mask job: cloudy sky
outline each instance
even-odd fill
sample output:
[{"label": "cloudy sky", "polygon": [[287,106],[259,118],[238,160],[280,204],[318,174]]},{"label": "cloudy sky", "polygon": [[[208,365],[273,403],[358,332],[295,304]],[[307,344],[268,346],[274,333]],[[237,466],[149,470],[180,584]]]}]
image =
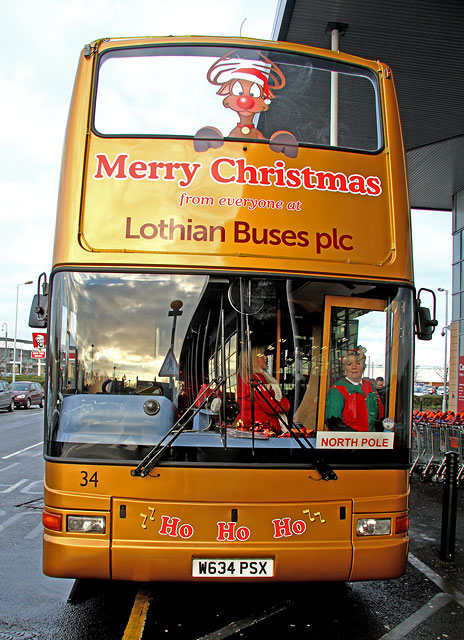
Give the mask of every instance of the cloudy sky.
[{"label": "cloudy sky", "polygon": [[[437,317],[439,324],[431,341],[426,342],[416,340],[416,365],[419,370],[419,379],[423,381],[439,380],[434,371],[437,367],[443,370],[444,366],[444,354],[445,338],[441,336],[442,328],[446,325],[445,318],[445,309],[446,293],[438,291],[438,287],[449,290],[448,301],[448,323],[451,323],[451,291],[452,227],[451,212],[412,211],[413,240],[414,244],[414,261],[415,283],[418,290],[422,287],[435,290],[437,299]],[[424,293],[423,306],[430,306],[430,297],[426,298]]]},{"label": "cloudy sky", "polygon": [[[175,0],[99,0],[92,2],[81,0],[19,0],[15,2],[1,2],[0,41],[0,89],[3,126],[0,130],[0,207],[1,215],[0,274],[0,336],[4,339],[6,322],[10,338],[14,335],[17,284],[30,280],[36,282],[38,274],[50,271],[60,164],[63,139],[69,105],[79,54],[85,44],[104,36],[182,35],[186,34],[238,36],[241,30],[244,37],[270,38],[278,0],[236,0],[232,3],[220,0],[198,0],[194,2]],[[18,338],[32,339],[28,321],[30,301],[36,284],[19,287]]]},{"label": "cloudy sky", "polygon": [[[0,274],[0,336],[4,339],[7,324],[9,337],[14,336],[17,285],[31,279],[36,283],[38,274],[50,271],[61,152],[67,114],[78,57],[84,44],[105,36],[177,35],[239,35],[242,23],[242,35],[247,37],[270,38],[278,0],[233,0],[197,0],[193,2],[177,0],[100,0],[93,2],[86,0],[18,0],[15,2],[2,2],[2,19],[0,25],[0,89],[3,126],[0,131],[0,209],[1,215]],[[451,217],[449,213],[413,212],[416,283],[418,287],[451,288]],[[417,364],[442,366],[445,340],[439,335],[444,322],[444,294],[438,293],[439,331],[432,342],[417,347]],[[31,330],[27,325],[31,298],[36,284],[19,287],[18,338],[31,339]]]}]

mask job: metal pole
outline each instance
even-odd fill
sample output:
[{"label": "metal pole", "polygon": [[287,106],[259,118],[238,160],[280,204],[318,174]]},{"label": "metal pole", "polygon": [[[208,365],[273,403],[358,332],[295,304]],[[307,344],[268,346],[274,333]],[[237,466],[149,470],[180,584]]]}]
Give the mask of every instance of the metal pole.
[{"label": "metal pole", "polygon": [[445,339],[444,362],[444,374],[443,379],[444,389],[442,405],[442,411],[444,414],[447,410],[448,401],[447,388],[447,370],[448,366],[447,359],[448,328],[448,290],[443,288],[438,288],[438,291],[445,293],[445,326],[442,333]]},{"label": "metal pole", "polygon": [[[339,96],[338,92],[339,86],[339,76],[337,72],[331,72],[331,108],[330,131],[330,146],[338,146],[338,106]],[[339,51],[339,29],[335,28],[331,32],[331,51]]]},{"label": "metal pole", "polygon": [[442,409],[443,413],[447,412],[448,398],[448,392],[447,394],[448,386],[447,382],[448,380],[448,375],[447,368],[448,370],[447,356],[448,334],[448,290],[445,290],[445,302],[446,306],[445,311],[445,339],[444,372],[444,389]]},{"label": "metal pole", "polygon": [[457,493],[458,487],[457,482],[458,460],[458,454],[454,452],[447,452],[445,456],[446,460],[443,491],[442,520],[440,558],[443,561],[454,561],[457,503]]},{"label": "metal pole", "polygon": [[8,357],[8,327],[7,323],[2,323],[2,327],[5,331],[5,347],[4,351],[5,363],[5,373],[7,373],[7,368],[9,358]]},{"label": "metal pole", "polygon": [[18,313],[19,291],[19,286],[24,285],[33,284],[33,281],[27,281],[16,285],[17,289],[16,298],[16,306],[15,325],[14,342],[13,357],[12,378],[12,382],[15,382],[16,364],[16,349],[17,335]]},{"label": "metal pole", "polygon": [[16,287],[17,288],[16,297],[16,310],[15,323],[14,344],[13,353],[12,376],[12,381],[14,384],[15,380],[16,366],[16,350],[17,334],[18,312],[19,287],[19,283]]}]

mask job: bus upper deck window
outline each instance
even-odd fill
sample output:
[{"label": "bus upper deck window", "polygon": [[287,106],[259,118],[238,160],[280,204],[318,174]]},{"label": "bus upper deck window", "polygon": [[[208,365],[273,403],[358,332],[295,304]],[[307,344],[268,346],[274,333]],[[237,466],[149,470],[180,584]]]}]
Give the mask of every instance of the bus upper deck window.
[{"label": "bus upper deck window", "polygon": [[[272,141],[276,132],[285,132],[292,148],[305,145],[326,147],[335,146],[351,150],[374,152],[380,149],[382,142],[378,79],[370,69],[328,59],[282,51],[193,45],[187,46],[144,47],[107,50],[100,56],[94,118],[94,130],[98,135],[147,137],[166,136],[191,137],[206,130],[204,138],[213,137],[213,145],[219,146],[223,139],[245,139],[255,142]],[[338,78],[338,95],[336,102],[338,117],[338,131],[336,143],[331,138],[331,78],[335,73]],[[194,96],[194,99],[179,100],[180,86],[183,96]],[[202,148],[200,143],[194,149],[202,151],[208,148],[208,143]]]}]

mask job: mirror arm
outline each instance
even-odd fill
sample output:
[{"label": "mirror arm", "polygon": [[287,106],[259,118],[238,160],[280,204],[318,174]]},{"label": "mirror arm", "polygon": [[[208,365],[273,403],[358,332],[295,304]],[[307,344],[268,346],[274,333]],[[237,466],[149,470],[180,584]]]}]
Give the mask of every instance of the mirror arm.
[{"label": "mirror arm", "polygon": [[47,276],[45,272],[42,272],[39,276],[38,280],[37,293],[37,304],[35,308],[35,311],[39,317],[40,314],[46,322],[47,318],[47,313],[42,305],[40,289],[40,285],[43,278],[42,289],[42,297],[48,296],[48,287]]}]

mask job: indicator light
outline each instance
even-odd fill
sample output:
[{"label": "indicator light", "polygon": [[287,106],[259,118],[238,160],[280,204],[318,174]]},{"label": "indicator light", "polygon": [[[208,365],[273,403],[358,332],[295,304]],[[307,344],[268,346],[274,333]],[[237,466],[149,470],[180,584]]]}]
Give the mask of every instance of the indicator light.
[{"label": "indicator light", "polygon": [[42,518],[43,526],[48,529],[55,531],[61,531],[62,527],[62,514],[52,513],[44,510],[42,514]]},{"label": "indicator light", "polygon": [[398,534],[406,533],[408,531],[409,525],[409,517],[408,515],[404,515],[397,518],[396,519],[395,533]]}]

